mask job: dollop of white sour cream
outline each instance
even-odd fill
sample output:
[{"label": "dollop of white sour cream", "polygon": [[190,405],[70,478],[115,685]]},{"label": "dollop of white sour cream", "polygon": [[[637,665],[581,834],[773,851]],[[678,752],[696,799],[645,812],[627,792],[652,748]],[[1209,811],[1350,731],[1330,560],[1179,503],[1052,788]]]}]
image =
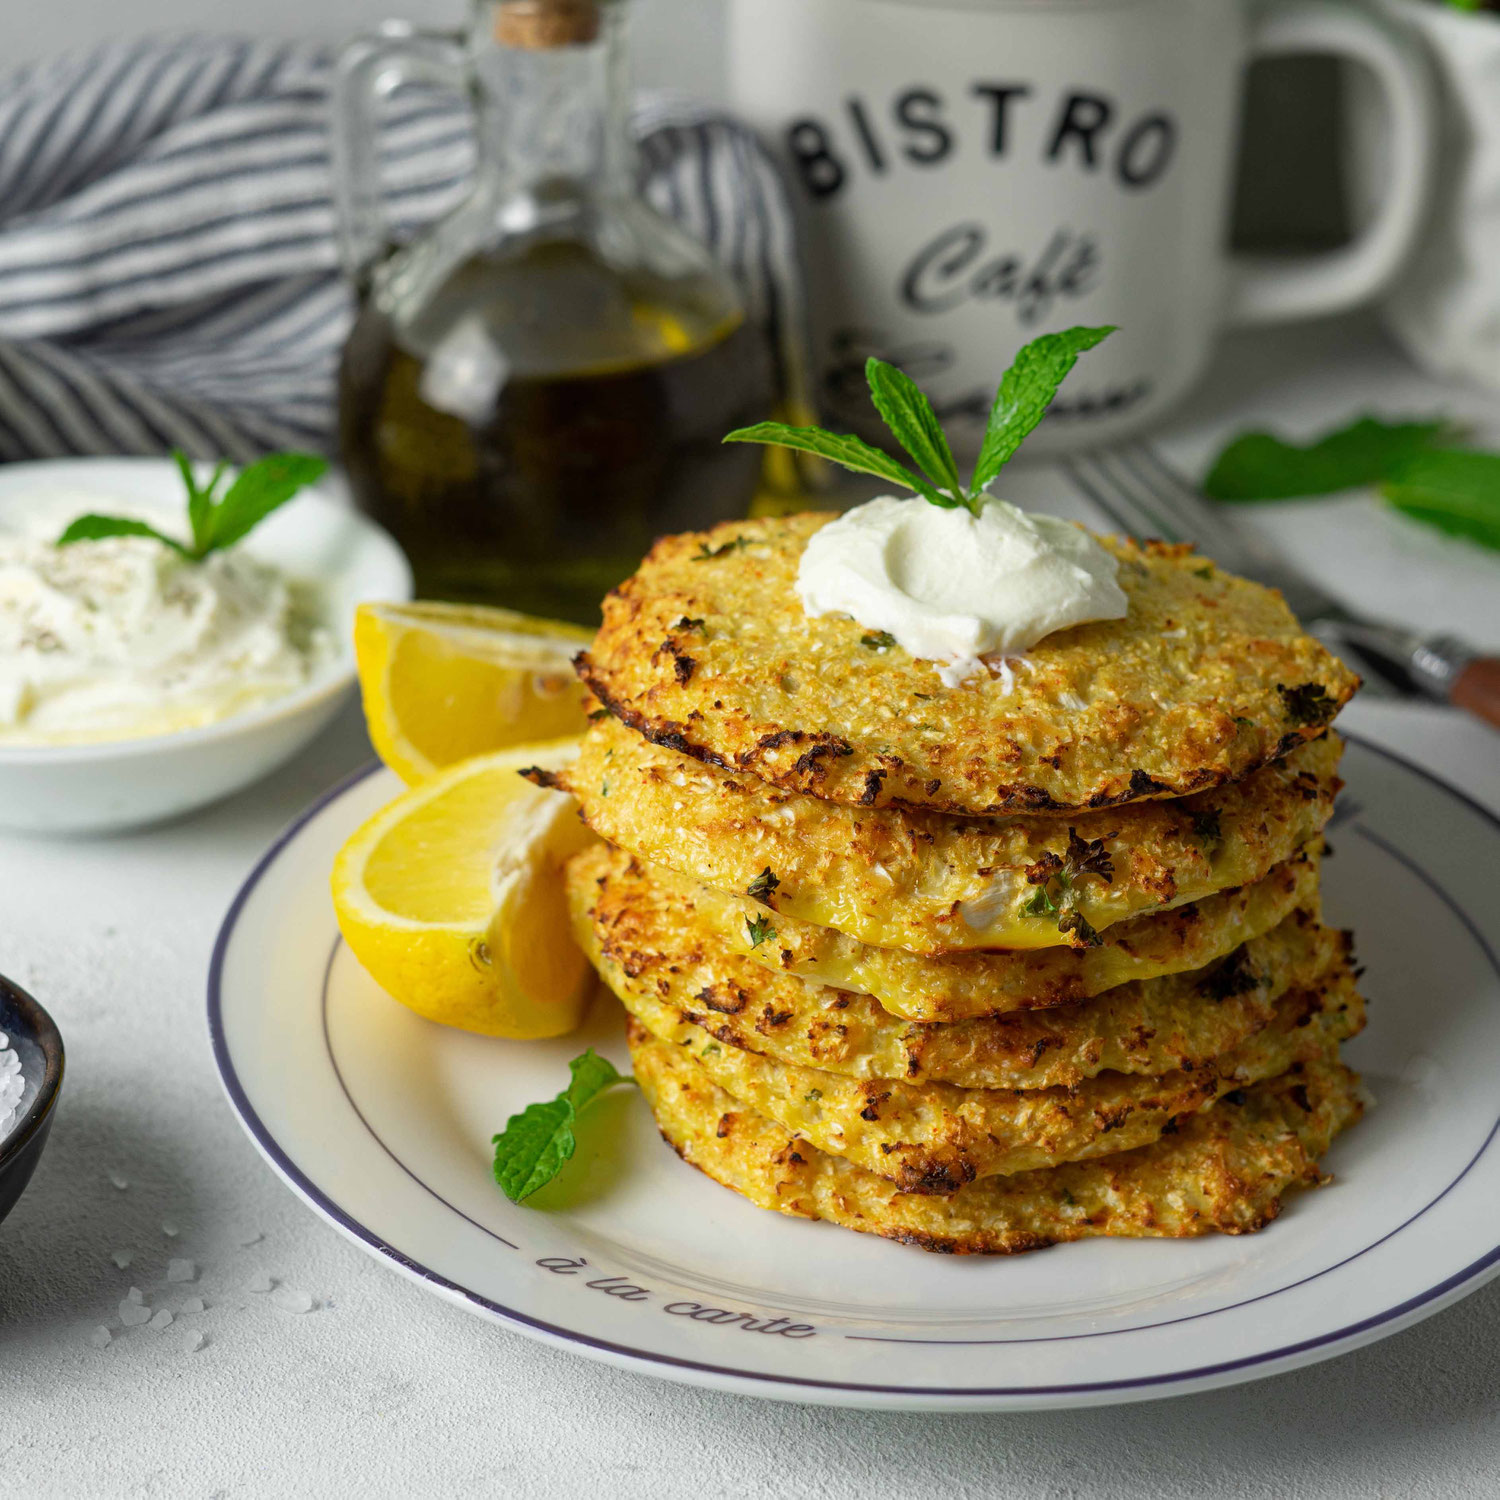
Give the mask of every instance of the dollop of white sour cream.
[{"label": "dollop of white sour cream", "polygon": [[305,588],[276,569],[239,551],[217,553],[195,564],[148,538],[115,538],[60,547],[33,534],[0,533],[0,746],[108,741],[166,733],[213,723],[299,689],[335,654],[331,633],[316,620],[316,605]]},{"label": "dollop of white sour cream", "polygon": [[1019,655],[1053,632],[1088,622],[1125,618],[1129,603],[1117,581],[1118,561],[1082,528],[1051,516],[1029,514],[1006,502],[987,497],[977,516],[965,508],[944,509],[922,500],[886,496],[857,507],[813,534],[800,561],[796,590],[808,616],[845,614],[871,630],[886,632],[914,656],[939,662],[942,680],[951,687],[984,671],[983,658]]}]

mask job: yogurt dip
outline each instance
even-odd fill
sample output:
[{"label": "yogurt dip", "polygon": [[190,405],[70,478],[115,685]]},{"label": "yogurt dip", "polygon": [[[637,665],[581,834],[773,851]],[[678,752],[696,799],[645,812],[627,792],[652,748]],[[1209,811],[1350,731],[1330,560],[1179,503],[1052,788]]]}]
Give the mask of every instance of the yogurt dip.
[{"label": "yogurt dip", "polygon": [[[122,537],[58,547],[51,541],[63,528],[36,520],[33,534],[0,533],[0,747],[111,741],[165,734],[215,723],[303,688],[334,655],[333,635],[319,623],[312,589],[238,549],[214,553],[196,564],[149,538]],[[64,518],[102,508],[97,494],[70,505]]]},{"label": "yogurt dip", "polygon": [[1118,561],[1082,528],[1057,518],[1027,513],[1004,501],[987,497],[976,516],[964,507],[945,509],[922,500],[884,496],[855,508],[812,535],[799,565],[797,592],[807,615],[847,614],[869,629],[885,632],[915,657],[937,661],[943,683],[952,687],[985,671],[984,658],[1016,656],[1056,631],[1094,621],[1125,618],[1129,604],[1117,581]]}]

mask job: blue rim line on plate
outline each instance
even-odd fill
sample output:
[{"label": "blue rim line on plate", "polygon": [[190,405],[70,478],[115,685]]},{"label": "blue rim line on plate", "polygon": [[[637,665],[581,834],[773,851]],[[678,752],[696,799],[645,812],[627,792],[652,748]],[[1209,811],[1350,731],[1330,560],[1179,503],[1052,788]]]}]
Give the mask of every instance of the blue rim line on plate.
[{"label": "blue rim line on plate", "polygon": [[[208,1020],[214,1059],[227,1095],[257,1148],[302,1198],[351,1236],[411,1276],[520,1328],[533,1330],[558,1343],[621,1356],[645,1366],[662,1366],[768,1385],[878,1395],[969,1399],[1045,1397],[1143,1390],[1206,1379],[1268,1365],[1317,1349],[1346,1343],[1438,1302],[1469,1282],[1489,1279],[1500,1267],[1500,1245],[1441,1282],[1388,1309],[1328,1334],[1230,1361],[1125,1380],[1011,1387],[954,1387],[882,1385],[781,1375],[686,1359],[597,1338],[541,1320],[477,1294],[407,1256],[368,1229],[307,1178],[276,1141],[252,1107],[230,1059],[222,1021],[222,976],[228,947],[243,908],[279,855],[321,812],[382,768],[373,762],[349,775],[314,801],[271,844],[234,897],[215,942],[208,978]],[[1344,733],[1342,738],[1413,774],[1463,805],[1500,833],[1500,818],[1469,795],[1403,757],[1360,736]],[[1422,879],[1458,916],[1500,978],[1500,959],[1473,921],[1429,873],[1377,835],[1371,839]],[[1491,1146],[1500,1130],[1498,1120],[1473,1158],[1446,1188],[1403,1224],[1338,1264],[1347,1264],[1402,1231],[1454,1189]],[[349,1095],[330,1048],[329,1057],[347,1101],[370,1135],[404,1172],[453,1212],[474,1224],[407,1168],[371,1129]],[[981,1341],[999,1343],[1067,1341],[1169,1325],[1148,1326],[1039,1340]],[[885,1342],[973,1345],[971,1341],[881,1340]],[[1191,1321],[1233,1309],[1224,1307],[1171,1322]],[[1338,1268],[1334,1265],[1301,1280],[1296,1287]],[[506,1245],[512,1243],[481,1225],[474,1225]],[[1250,1300],[1258,1301],[1293,1288],[1286,1287]],[[336,944],[324,975],[331,971]]]}]

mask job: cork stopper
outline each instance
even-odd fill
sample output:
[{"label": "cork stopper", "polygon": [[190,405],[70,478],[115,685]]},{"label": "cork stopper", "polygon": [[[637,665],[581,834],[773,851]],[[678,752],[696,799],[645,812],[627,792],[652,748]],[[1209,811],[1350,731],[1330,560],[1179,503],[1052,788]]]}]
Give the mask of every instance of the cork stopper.
[{"label": "cork stopper", "polygon": [[601,26],[600,0],[501,0],[495,16],[495,38],[501,45],[516,48],[538,50],[590,44],[596,40]]}]

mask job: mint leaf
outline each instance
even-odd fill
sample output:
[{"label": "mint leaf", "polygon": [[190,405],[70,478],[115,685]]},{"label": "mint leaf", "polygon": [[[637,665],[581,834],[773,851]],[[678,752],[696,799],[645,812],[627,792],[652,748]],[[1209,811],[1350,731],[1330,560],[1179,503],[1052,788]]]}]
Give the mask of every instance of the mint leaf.
[{"label": "mint leaf", "polygon": [[1221,452],[1203,483],[1203,492],[1213,499],[1241,502],[1298,498],[1375,485],[1389,478],[1406,463],[1455,434],[1445,421],[1387,422],[1367,416],[1303,445],[1291,444],[1267,432],[1249,432],[1238,437]]},{"label": "mint leaf", "polygon": [[494,1136],[494,1178],[511,1202],[520,1203],[554,1179],[576,1150],[575,1126],[579,1115],[596,1097],[614,1084],[634,1081],[590,1049],[570,1062],[570,1083],[551,1101],[534,1103],[508,1121],[505,1131]]},{"label": "mint leaf", "polygon": [[176,540],[162,533],[143,521],[95,514],[87,514],[71,522],[58,539],[57,546],[65,546],[81,541],[131,536],[150,538],[169,547],[185,557],[191,557],[189,550]]},{"label": "mint leaf", "polygon": [[872,356],[867,362],[866,373],[873,403],[888,428],[917,465],[938,488],[956,500],[963,500],[964,494],[951,448],[928,398],[904,372]]},{"label": "mint leaf", "polygon": [[1383,487],[1383,493],[1394,507],[1411,518],[1500,551],[1500,454],[1476,451],[1441,449],[1420,453],[1402,464]]},{"label": "mint leaf", "polygon": [[930,484],[881,451],[851,435],[837,435],[815,427],[794,427],[774,422],[766,422],[731,432],[722,441],[762,443],[786,447],[815,454],[852,471],[869,474],[914,491],[935,505],[946,508],[955,508],[960,501],[941,494]]},{"label": "mint leaf", "polygon": [[241,471],[222,498],[213,507],[208,522],[208,540],[199,553],[227,548],[238,542],[266,517],[327,471],[327,461],[318,455],[292,452],[272,455],[252,464]]},{"label": "mint leaf", "polygon": [[198,486],[190,459],[178,449],[172,453],[187,492],[187,515],[193,543],[190,548],[145,522],[133,519],[90,514],[72,521],[59,538],[57,545],[122,536],[150,537],[192,561],[200,561],[211,552],[233,546],[268,515],[328,470],[326,459],[306,453],[274,454],[243,469],[220,501],[214,496],[228,465],[220,461],[206,486]]},{"label": "mint leaf", "polygon": [[222,460],[216,467],[207,485],[201,489],[197,484],[191,461],[183,451],[174,449],[172,453],[188,493],[188,514],[195,554],[201,556],[208,550],[209,524],[214,502],[214,493],[227,466]]},{"label": "mint leaf", "polygon": [[1077,327],[1061,332],[1044,335],[1024,346],[1000,382],[970,489],[975,495],[985,490],[1041,420],[1066,375],[1072,370],[1079,354],[1094,347],[1116,330],[1114,325],[1099,327]]},{"label": "mint leaf", "polygon": [[1045,414],[1059,386],[1082,352],[1095,346],[1115,330],[1112,325],[1098,328],[1078,327],[1041,337],[1024,346],[1001,381],[972,484],[966,492],[961,483],[951,449],[929,400],[905,373],[873,357],[867,361],[866,372],[873,402],[889,430],[925,474],[919,475],[858,437],[837,435],[816,427],[794,427],[771,421],[727,434],[724,442],[754,442],[793,448],[912,490],[934,505],[949,509],[964,506],[977,515],[983,503],[983,492]]}]

